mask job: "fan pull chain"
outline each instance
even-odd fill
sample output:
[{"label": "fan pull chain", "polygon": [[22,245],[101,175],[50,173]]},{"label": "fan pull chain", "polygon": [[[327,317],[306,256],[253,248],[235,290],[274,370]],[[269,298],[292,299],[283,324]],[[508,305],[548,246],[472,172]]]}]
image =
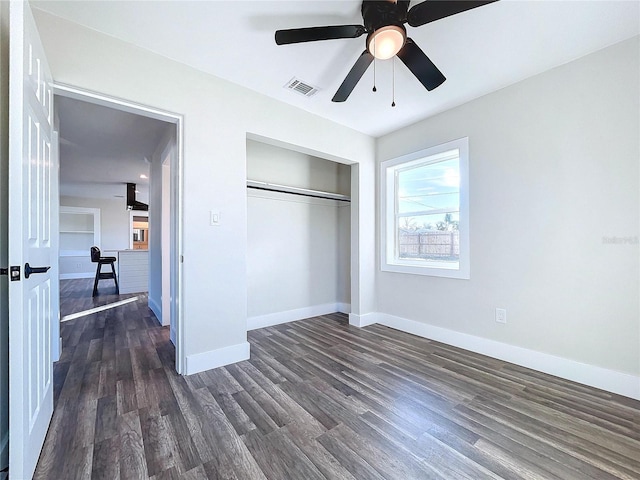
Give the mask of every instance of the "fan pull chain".
[{"label": "fan pull chain", "polygon": [[395,55],[392,59],[392,102],[391,106],[394,107],[396,106],[395,101]]},{"label": "fan pull chain", "polygon": [[375,92],[377,91],[376,84],[376,59],[375,55],[376,51],[376,40],[374,37],[373,42],[373,46],[374,54],[373,52],[374,57],[373,62],[373,87],[372,91]]}]

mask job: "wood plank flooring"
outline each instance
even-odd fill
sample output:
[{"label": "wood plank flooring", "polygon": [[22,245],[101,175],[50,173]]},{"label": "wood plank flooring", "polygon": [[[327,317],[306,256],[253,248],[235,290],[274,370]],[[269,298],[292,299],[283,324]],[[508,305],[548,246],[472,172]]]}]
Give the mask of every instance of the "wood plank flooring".
[{"label": "wood plank flooring", "polygon": [[142,297],[139,301],[62,324],[64,354],[55,367],[55,413],[34,478],[41,479],[296,479],[589,479],[640,479],[640,402],[611,394],[380,326],[359,329],[349,326],[345,315],[335,314],[249,332],[251,360],[187,377],[178,376],[174,369],[174,352],[167,327],[160,327]]},{"label": "wood plank flooring", "polygon": [[135,293],[117,295],[113,280],[103,280],[98,283],[98,295],[94,297],[92,295],[93,283],[93,279],[82,279],[60,280],[60,313],[61,317],[100,306],[139,295]]}]

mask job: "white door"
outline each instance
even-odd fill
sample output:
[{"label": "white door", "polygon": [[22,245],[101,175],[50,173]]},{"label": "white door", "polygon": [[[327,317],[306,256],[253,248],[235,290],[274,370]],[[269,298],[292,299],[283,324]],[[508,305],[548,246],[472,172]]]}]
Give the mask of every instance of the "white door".
[{"label": "white door", "polygon": [[[56,258],[52,243],[51,213],[52,197],[52,79],[31,11],[26,2],[12,1],[10,7],[10,107],[9,129],[9,329],[10,392],[9,397],[10,419],[9,473],[11,479],[28,479],[32,477],[53,412],[52,352],[51,323],[59,314],[52,311],[52,299],[57,293],[57,280],[51,279],[51,271],[28,274],[29,267],[50,267]],[[17,266],[20,274],[14,271]]]},{"label": "white door", "polygon": [[[50,174],[51,176],[51,207],[50,216],[51,220],[50,224],[51,248],[51,268],[48,273],[51,279],[51,331],[52,361],[57,362],[60,358],[62,351],[62,340],[60,334],[60,309],[59,266],[58,257],[59,259],[59,220],[60,216],[59,193],[59,132],[54,129],[53,134],[51,148]],[[55,103],[52,98],[51,109]],[[59,128],[56,123],[55,128]]]}]

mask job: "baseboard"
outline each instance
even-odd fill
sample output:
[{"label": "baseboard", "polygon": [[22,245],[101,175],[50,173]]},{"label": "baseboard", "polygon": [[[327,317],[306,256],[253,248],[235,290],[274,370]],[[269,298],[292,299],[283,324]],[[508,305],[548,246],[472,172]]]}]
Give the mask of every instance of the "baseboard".
[{"label": "baseboard", "polygon": [[59,274],[59,279],[63,280],[70,279],[92,278],[95,278],[95,272],[87,272],[85,273],[67,273]]},{"label": "baseboard", "polygon": [[378,313],[372,313],[364,314],[360,315],[352,313],[349,313],[349,324],[357,327],[362,328],[373,324],[378,321]]},{"label": "baseboard", "polygon": [[314,306],[257,316],[247,318],[247,330],[253,330],[304,319],[312,317],[334,313],[340,311],[340,305],[345,305],[347,304],[329,303]]},{"label": "baseboard", "polygon": [[512,363],[613,393],[640,400],[640,376],[620,372],[579,362],[572,360],[463,333],[383,313],[376,313],[377,323],[402,331]]},{"label": "baseboard", "polygon": [[352,313],[351,312],[351,305],[348,303],[344,303],[341,302],[337,303],[337,311],[341,313],[348,314]]},{"label": "baseboard", "polygon": [[249,359],[250,355],[250,345],[247,341],[239,344],[233,345],[219,349],[205,352],[193,355],[187,355],[186,360],[186,374],[189,375],[227,365]]},{"label": "baseboard", "polygon": [[158,305],[156,301],[149,296],[148,299],[148,305],[156,317],[156,318],[161,325],[165,325],[164,324],[162,320],[162,310],[160,306]]},{"label": "baseboard", "polygon": [[9,444],[9,433],[7,430],[0,441],[0,470],[3,470],[8,467],[9,454],[8,450]]}]

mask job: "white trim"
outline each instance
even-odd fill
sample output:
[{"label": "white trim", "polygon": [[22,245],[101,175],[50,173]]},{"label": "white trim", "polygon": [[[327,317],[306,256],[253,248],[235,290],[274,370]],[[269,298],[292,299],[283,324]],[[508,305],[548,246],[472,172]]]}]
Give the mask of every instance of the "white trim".
[{"label": "white trim", "polygon": [[130,303],[138,300],[138,296],[111,303],[96,307],[86,310],[63,316],[60,321],[63,322],[79,318],[110,309]]},{"label": "white trim", "polygon": [[[379,165],[379,180],[378,187],[379,203],[380,267],[381,271],[462,279],[470,279],[470,258],[469,241],[470,237],[469,204],[469,147],[468,136],[395,158],[381,161]],[[443,156],[453,150],[458,150],[460,180],[459,195],[459,246],[460,252],[458,266],[444,265],[440,266],[437,262],[430,262],[396,258],[396,244],[395,240],[396,230],[396,180],[395,175],[390,175],[388,169],[392,168],[394,173],[400,169],[409,168],[422,163],[426,164],[435,163],[446,160]],[[446,210],[435,210],[428,213],[440,213]],[[416,212],[411,215],[418,215],[425,212]],[[394,228],[388,228],[392,221]]]},{"label": "white trim", "polygon": [[53,94],[80,100],[111,108],[168,122],[176,125],[176,145],[175,166],[172,158],[171,203],[172,207],[171,232],[174,248],[172,248],[171,275],[175,280],[175,285],[171,293],[171,322],[177,323],[176,336],[176,372],[183,375],[186,369],[185,328],[183,300],[184,293],[183,260],[184,180],[184,116],[130,101],[61,83],[53,82]]},{"label": "white trim", "polygon": [[339,306],[345,304],[329,303],[285,311],[256,316],[247,318],[247,330],[253,330],[290,322],[333,313],[341,311]]},{"label": "white trim", "polygon": [[170,274],[174,282],[170,294],[170,327],[174,332],[174,345],[176,349],[176,370],[178,374],[185,374],[186,368],[185,325],[183,307],[184,290],[183,253],[184,191],[184,116],[178,115],[176,121],[176,140],[175,149],[171,159],[171,174],[170,187],[171,197],[170,201],[171,223],[170,231],[171,239],[171,247]]},{"label": "white trim", "polygon": [[86,272],[82,273],[63,273],[59,275],[59,279],[62,280],[73,279],[90,278],[94,278],[95,276],[95,272]]},{"label": "white trim", "polygon": [[182,121],[183,116],[165,111],[127,100],[123,100],[100,93],[54,81],[53,88],[53,94],[62,96],[95,104],[112,108],[116,105],[118,110],[139,115],[144,111],[144,116],[158,120],[176,124]]},{"label": "white trim", "polygon": [[250,345],[247,341],[239,344],[233,345],[219,349],[186,356],[185,374],[189,375],[208,370],[213,369],[234,363],[249,359],[250,355]]},{"label": "white trim", "polygon": [[165,325],[163,324],[162,315],[162,310],[161,308],[153,298],[149,297],[148,298],[148,305],[151,310],[154,314],[160,325]]},{"label": "white trim", "polygon": [[341,313],[348,314],[352,313],[351,312],[351,305],[348,303],[339,302],[335,305],[337,305],[337,311]]},{"label": "white trim", "polygon": [[378,314],[374,312],[360,315],[353,313],[349,313],[349,324],[357,327],[362,328],[376,323],[378,319]]},{"label": "white trim", "polygon": [[[133,210],[129,210],[129,249],[133,249],[133,230],[134,230],[133,226],[134,216],[138,216],[145,217],[149,218],[149,212],[147,211]],[[147,237],[147,244],[149,239]]]},{"label": "white trim", "polygon": [[383,313],[376,313],[377,323],[408,333],[440,342],[538,371],[635,399],[640,400],[640,376],[625,373],[587,364],[545,353],[451,330]]},{"label": "white trim", "polygon": [[316,157],[347,165],[354,165],[359,163],[344,157],[333,155],[323,151],[296,144],[290,143],[285,141],[251,132],[247,132],[246,135],[247,139],[289,150]]}]

